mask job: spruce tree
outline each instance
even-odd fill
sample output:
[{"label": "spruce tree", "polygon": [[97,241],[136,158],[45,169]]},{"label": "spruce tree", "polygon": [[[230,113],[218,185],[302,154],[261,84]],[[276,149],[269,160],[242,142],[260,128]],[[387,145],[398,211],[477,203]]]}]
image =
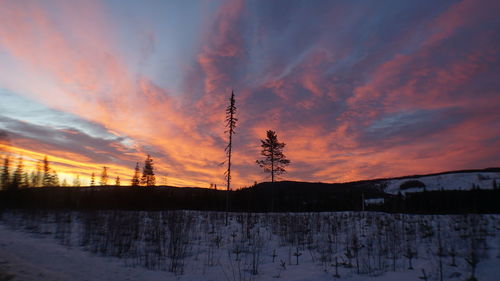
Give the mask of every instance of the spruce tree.
[{"label": "spruce tree", "polygon": [[101,174],[100,183],[101,186],[107,186],[108,182],[108,167],[104,166],[103,165],[103,169]]},{"label": "spruce tree", "polygon": [[90,186],[93,187],[95,186],[95,174],[94,171],[91,175],[91,177]]},{"label": "spruce tree", "polygon": [[262,148],[261,155],[266,158],[263,160],[257,160],[256,162],[259,167],[263,168],[265,172],[271,172],[271,180],[273,183],[275,179],[275,175],[287,173],[285,167],[289,165],[290,162],[283,153],[283,150],[286,144],[278,141],[276,133],[271,130],[267,130],[267,138],[261,141],[261,146]]},{"label": "spruce tree", "polygon": [[143,172],[142,176],[141,181],[142,184],[148,187],[155,186],[155,176],[154,171],[153,160],[149,154],[148,154],[143,168]]},{"label": "spruce tree", "polygon": [[20,188],[27,188],[31,186],[30,177],[26,169],[24,169],[21,174],[21,181],[19,185]]},{"label": "spruce tree", "polygon": [[43,177],[42,173],[43,161],[44,160],[39,160],[36,167],[36,174],[35,172],[32,176],[32,186],[35,187],[39,187],[43,185],[42,181]]},{"label": "spruce tree", "polygon": [[140,174],[140,169],[139,164],[137,161],[136,166],[134,172],[134,174],[131,181],[131,186],[135,187],[139,186],[140,182],[139,176]]},{"label": "spruce tree", "polygon": [[1,181],[1,185],[4,190],[8,188],[10,184],[10,158],[9,156],[5,156],[2,170]]},{"label": "spruce tree", "polygon": [[59,177],[56,171],[54,170],[52,170],[52,173],[50,177],[51,178],[51,182],[50,186],[57,187],[61,186],[60,185]]},{"label": "spruce tree", "polygon": [[22,173],[22,177],[20,187],[22,188],[26,188],[30,187],[30,182],[29,175],[27,171],[25,171]]},{"label": "spruce tree", "polygon": [[51,174],[51,170],[47,156],[45,156],[43,162],[43,174],[42,183],[43,187],[47,187],[52,186],[53,182],[53,179]]},{"label": "spruce tree", "polygon": [[115,186],[118,186],[116,187],[120,186],[120,178],[118,175],[115,180]]},{"label": "spruce tree", "polygon": [[17,189],[22,185],[23,175],[23,161],[22,157],[19,157],[17,167],[14,173],[10,187],[10,189]]},{"label": "spruce tree", "polygon": [[29,178],[31,188],[32,187],[37,187],[37,178],[36,173],[35,171],[31,171]]},{"label": "spruce tree", "polygon": [[76,176],[73,181],[73,186],[76,187],[80,187],[81,185],[81,183],[79,175],[76,175]]}]

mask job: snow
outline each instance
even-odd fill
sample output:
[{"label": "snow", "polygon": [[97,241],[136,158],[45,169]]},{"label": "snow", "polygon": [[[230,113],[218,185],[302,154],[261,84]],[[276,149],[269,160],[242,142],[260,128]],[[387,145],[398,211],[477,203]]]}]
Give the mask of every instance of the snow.
[{"label": "snow", "polygon": [[149,280],[165,280],[166,272],[159,272],[149,271],[139,268],[124,267],[122,262],[114,259],[96,256],[77,248],[70,248],[60,245],[50,238],[12,230],[3,225],[0,225],[0,259],[1,269],[14,275],[17,280],[29,281],[42,280],[64,281],[71,280]]},{"label": "snow", "polygon": [[384,204],[385,201],[384,198],[374,198],[370,199],[365,199],[364,202],[365,205],[379,205]]},{"label": "snow", "polygon": [[426,191],[441,190],[471,190],[473,185],[479,186],[482,189],[492,189],[494,179],[498,185],[500,182],[500,173],[496,172],[472,172],[470,173],[454,173],[429,176],[423,176],[415,178],[394,179],[386,181],[387,186],[384,191],[391,194],[414,192],[422,191],[424,188],[413,188],[401,190],[400,185],[405,182],[411,180],[417,180],[424,183]]},{"label": "snow", "polygon": [[[131,280],[240,281],[244,280],[265,281],[276,280],[299,281],[353,280],[366,281],[420,280],[423,268],[432,280],[438,280],[438,246],[440,242],[447,251],[453,248],[456,252],[456,267],[450,266],[451,260],[449,253],[442,257],[444,280],[465,280],[471,271],[465,260],[472,248],[480,259],[477,270],[478,281],[496,281],[500,275],[500,215],[410,215],[363,212],[273,214],[231,214],[226,225],[224,213],[187,211],[171,212],[99,211],[95,212],[33,211],[8,211],[0,215],[0,271],[15,275],[16,280]],[[172,258],[169,248],[174,242],[178,241],[176,251],[180,254],[181,269],[175,273],[168,271]],[[353,267],[339,265],[341,261],[347,263],[346,249],[354,249],[359,242],[359,270],[353,257]],[[413,270],[408,270],[408,260],[403,255],[407,247],[413,248],[419,255],[413,259]],[[336,256],[338,263],[339,278],[334,278]],[[127,241],[131,243],[119,254],[115,253]],[[132,240],[128,239],[130,233],[137,234]],[[257,267],[256,275],[251,273],[253,266]],[[146,262],[149,254],[154,260]]]}]

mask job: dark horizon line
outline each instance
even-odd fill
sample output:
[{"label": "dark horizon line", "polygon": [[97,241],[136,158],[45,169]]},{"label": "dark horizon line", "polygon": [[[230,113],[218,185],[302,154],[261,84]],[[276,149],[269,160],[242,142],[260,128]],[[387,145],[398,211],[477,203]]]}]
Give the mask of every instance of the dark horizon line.
[{"label": "dark horizon line", "polygon": [[[274,184],[290,182],[301,183],[308,183],[315,184],[315,183],[336,185],[351,184],[355,183],[372,182],[387,180],[409,179],[450,174],[463,173],[485,172],[488,173],[500,173],[500,167],[486,167],[488,168],[476,169],[469,169],[445,171],[441,172],[426,174],[420,174],[401,176],[395,177],[377,178],[344,182],[337,182],[307,181],[285,180],[272,182],[270,181],[265,181],[257,183],[257,185],[262,184]],[[102,188],[146,188],[144,189],[153,188],[187,188],[206,189],[220,191],[226,191],[223,187],[216,189],[207,187],[191,186],[156,185],[152,186],[138,185],[140,186],[108,184],[110,185],[78,186],[50,186],[46,187],[42,186],[23,188],[26,189],[51,188],[91,188],[95,189]],[[238,189],[231,189],[231,191],[253,187],[254,185],[242,187]]]}]

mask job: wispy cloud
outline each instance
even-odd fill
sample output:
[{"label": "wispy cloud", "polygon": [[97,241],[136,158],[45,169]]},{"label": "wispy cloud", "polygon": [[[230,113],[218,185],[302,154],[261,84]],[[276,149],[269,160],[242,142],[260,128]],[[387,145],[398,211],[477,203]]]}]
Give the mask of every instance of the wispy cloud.
[{"label": "wispy cloud", "polygon": [[[137,161],[143,161],[144,153],[153,153],[161,175],[166,175],[173,184],[206,186],[213,182],[222,185],[225,138],[223,123],[225,106],[231,90],[236,90],[239,122],[235,139],[235,185],[240,186],[267,179],[254,163],[259,156],[259,141],[268,129],[274,129],[287,145],[285,152],[292,161],[287,179],[325,181],[342,181],[498,165],[500,114],[494,107],[500,103],[500,85],[498,80],[500,53],[499,24],[496,13],[497,1],[465,1],[401,1],[396,4],[387,4],[324,2],[305,5],[302,1],[275,1],[271,3],[236,1],[213,1],[190,5],[178,3],[169,7],[199,18],[172,17],[164,21],[147,19],[147,13],[137,12],[131,21],[142,27],[131,26],[125,11],[131,11],[107,1],[58,1],[23,3],[16,1],[1,1],[0,16],[0,88],[6,89],[0,95],[9,100],[4,113],[0,113],[3,128],[12,136],[12,145],[19,149],[78,161],[84,174],[91,170],[84,165],[113,165],[125,178]],[[16,106],[35,107],[39,104],[45,107],[41,115],[15,113]],[[23,96],[22,105],[18,105],[12,96]],[[175,29],[185,30],[185,34],[161,31]],[[58,120],[69,120],[63,129]],[[155,3],[143,3],[153,10]]]}]

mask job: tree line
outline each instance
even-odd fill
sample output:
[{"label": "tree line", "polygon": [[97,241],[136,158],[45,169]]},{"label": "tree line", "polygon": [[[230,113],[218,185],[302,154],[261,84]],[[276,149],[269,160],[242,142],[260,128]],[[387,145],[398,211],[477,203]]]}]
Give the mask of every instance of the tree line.
[{"label": "tree line", "polygon": [[[10,155],[5,155],[2,168],[0,174],[0,190],[14,190],[33,187],[82,187],[82,182],[79,175],[76,175],[71,184],[65,179],[61,180],[56,170],[52,168],[47,156],[37,162],[35,170],[28,171],[25,166],[23,157],[17,157],[17,163],[12,163]],[[153,164],[153,160],[150,155],[147,155],[142,173],[140,173],[139,163],[137,162],[133,177],[131,183],[133,187],[142,186],[155,186],[155,177]],[[98,180],[96,177],[96,173],[92,172],[90,176],[89,187],[95,187],[99,186],[106,187],[121,186],[121,178],[117,175],[114,180],[110,178],[109,171],[109,167],[103,166]]]},{"label": "tree line", "polygon": [[[3,160],[3,165],[0,178],[0,185],[3,189],[7,189],[11,190],[15,189],[31,187],[40,187],[59,186],[61,185],[57,172],[50,168],[50,164],[46,155],[43,160],[39,160],[36,166],[36,170],[29,172],[25,168],[24,161],[22,157],[17,158],[17,165],[15,165],[15,169],[11,172],[11,167],[12,165],[10,156],[6,155]],[[67,185],[65,179],[62,184],[63,185]]]},{"label": "tree line", "polygon": [[[226,197],[229,193],[229,212],[306,212],[359,211],[378,211],[392,213],[421,213],[425,214],[448,213],[500,213],[500,189],[458,190],[442,190],[408,193],[403,196],[386,194],[379,190],[375,183],[354,183],[332,184],[293,182],[282,181],[261,183],[251,187],[230,191],[200,188],[158,187],[145,188],[123,187],[95,188],[79,187],[73,188],[55,187],[8,190],[0,192],[0,209],[18,208],[80,210],[97,210],[108,209],[131,210],[186,210],[225,211]],[[381,205],[363,205],[363,198],[380,197],[386,198]]]}]

